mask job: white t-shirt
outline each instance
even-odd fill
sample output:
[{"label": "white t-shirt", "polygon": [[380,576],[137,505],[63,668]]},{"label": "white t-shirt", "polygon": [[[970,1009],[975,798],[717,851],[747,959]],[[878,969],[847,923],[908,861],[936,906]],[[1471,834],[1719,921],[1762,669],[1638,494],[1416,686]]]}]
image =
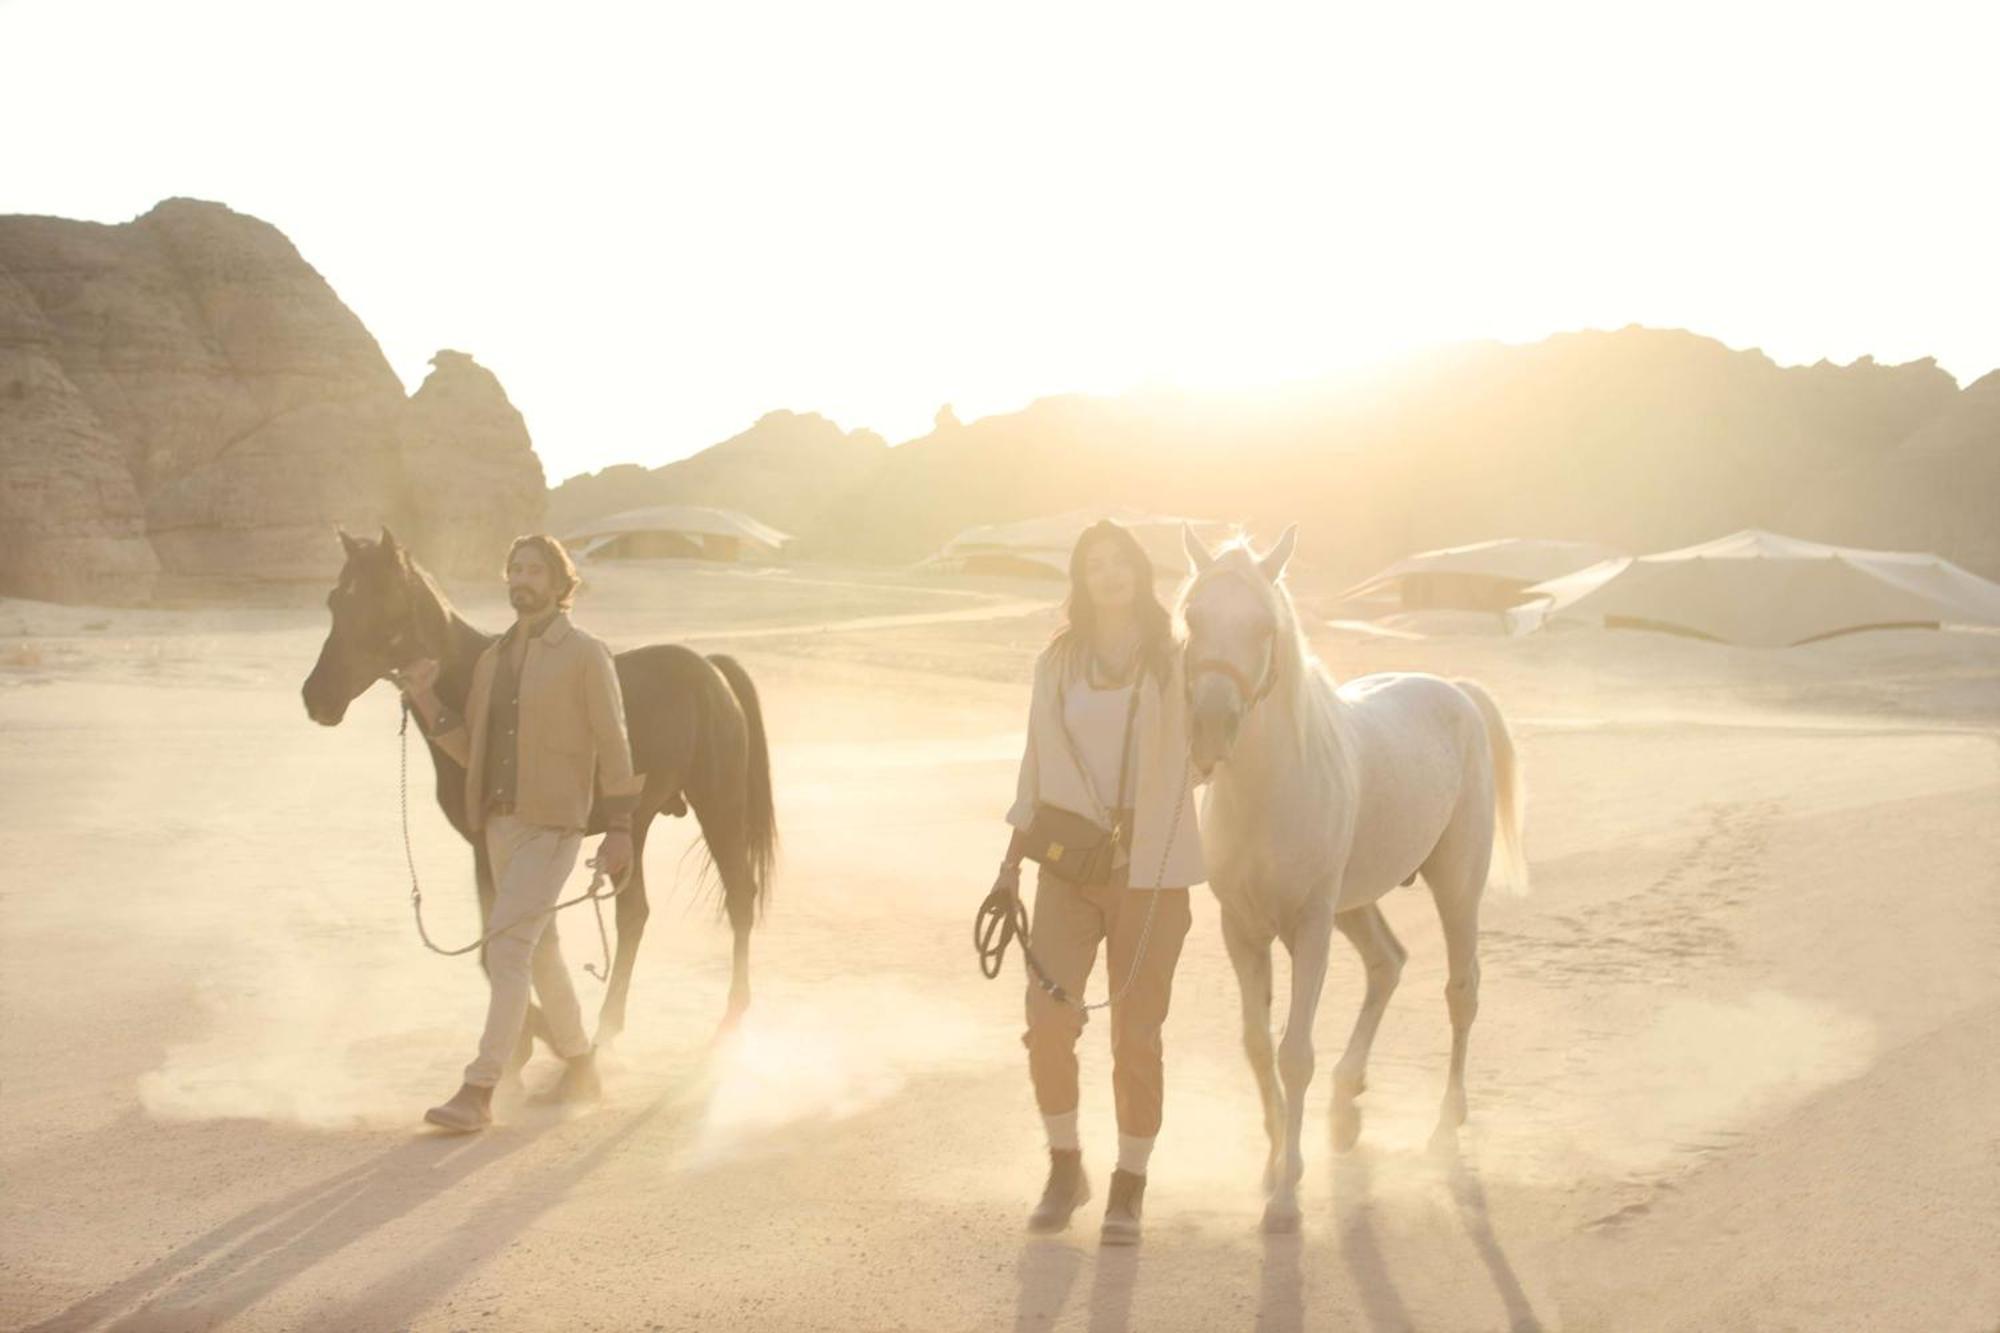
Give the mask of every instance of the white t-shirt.
[{"label": "white t-shirt", "polygon": [[[1130,803],[1135,810],[1130,847],[1130,888],[1186,887],[1206,881],[1189,750],[1186,696],[1177,659],[1165,681],[1145,676],[1135,721]],[[1086,747],[1084,736],[1099,722],[1108,740],[1090,747],[1100,755],[1091,783],[1103,782],[1105,802],[1116,801],[1118,739],[1130,697],[1126,690],[1087,691],[1087,683],[1064,675],[1061,653],[1050,649],[1037,658],[1024,750],[1008,822],[1018,829],[1031,828],[1037,806],[1045,802],[1093,819],[1098,818],[1078,761]],[[1076,754],[1062,729],[1071,717]]]},{"label": "white t-shirt", "polygon": [[[1120,771],[1123,760],[1121,746],[1125,739],[1133,685],[1098,690],[1079,680],[1067,683],[1063,690],[1064,722],[1084,766],[1091,787],[1106,815],[1114,813],[1118,804]],[[1097,809],[1077,812],[1092,818],[1102,817]],[[1128,790],[1125,804],[1131,804],[1132,796]]]}]

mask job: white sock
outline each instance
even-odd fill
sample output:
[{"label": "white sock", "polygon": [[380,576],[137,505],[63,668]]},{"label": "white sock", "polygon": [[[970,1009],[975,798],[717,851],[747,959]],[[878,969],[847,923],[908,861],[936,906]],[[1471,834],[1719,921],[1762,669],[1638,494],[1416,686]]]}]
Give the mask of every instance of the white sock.
[{"label": "white sock", "polygon": [[1079,1151],[1078,1112],[1074,1111],[1059,1115],[1043,1115],[1050,1149],[1061,1151]]},{"label": "white sock", "polygon": [[1133,1175],[1144,1176],[1156,1141],[1152,1136],[1143,1138],[1120,1133],[1117,1169]]}]

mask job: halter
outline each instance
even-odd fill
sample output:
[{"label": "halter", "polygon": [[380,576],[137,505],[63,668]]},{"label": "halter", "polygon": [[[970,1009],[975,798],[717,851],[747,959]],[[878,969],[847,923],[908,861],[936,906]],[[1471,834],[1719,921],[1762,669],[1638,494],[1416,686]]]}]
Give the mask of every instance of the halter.
[{"label": "halter", "polygon": [[[419,656],[436,655],[419,630],[413,600],[411,610],[406,624],[387,640],[384,647],[393,664],[376,678],[393,680],[402,667]],[[406,568],[401,577],[402,586],[408,591],[412,582],[412,574]]]},{"label": "halter", "polygon": [[1202,674],[1211,672],[1223,675],[1235,685],[1245,702],[1246,711],[1253,708],[1270,694],[1276,683],[1276,655],[1273,651],[1263,682],[1254,686],[1246,674],[1233,663],[1221,658],[1205,658],[1193,662],[1188,666],[1187,677],[1190,690],[1195,678]]}]

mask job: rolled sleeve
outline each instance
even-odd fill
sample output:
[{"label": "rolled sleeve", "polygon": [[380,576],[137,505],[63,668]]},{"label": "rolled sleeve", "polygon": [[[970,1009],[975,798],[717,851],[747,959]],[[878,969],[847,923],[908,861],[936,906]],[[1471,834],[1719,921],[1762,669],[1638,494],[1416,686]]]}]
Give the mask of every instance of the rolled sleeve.
[{"label": "rolled sleeve", "polygon": [[441,703],[438,714],[432,723],[424,724],[421,714],[417,714],[418,723],[426,738],[462,767],[469,763],[469,733],[463,714]]},{"label": "rolled sleeve", "polygon": [[1037,734],[1037,722],[1047,666],[1046,653],[1036,664],[1026,726],[1024,748],[1017,776],[1016,798],[1006,815],[1006,822],[1015,828],[1025,831],[1031,826],[1036,808],[1040,802],[1040,773]]},{"label": "rolled sleeve", "polygon": [[1025,831],[1031,826],[1039,797],[1038,753],[1031,721],[1017,779],[1016,799],[1006,814],[1006,822],[1016,828]]}]

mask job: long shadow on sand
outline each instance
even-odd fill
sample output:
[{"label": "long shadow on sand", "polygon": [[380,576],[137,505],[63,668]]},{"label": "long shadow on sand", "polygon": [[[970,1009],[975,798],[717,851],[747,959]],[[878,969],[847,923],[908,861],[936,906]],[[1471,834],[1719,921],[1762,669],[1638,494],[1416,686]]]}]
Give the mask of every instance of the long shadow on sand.
[{"label": "long shadow on sand", "polygon": [[1014,1333],[1033,1333],[1053,1327],[1066,1304],[1082,1268],[1084,1255],[1073,1243],[1054,1237],[1036,1237],[1026,1241],[1018,1265],[1019,1285]]},{"label": "long shadow on sand", "polygon": [[1089,1333],[1125,1333],[1129,1329],[1140,1261],[1140,1249],[1133,1245],[1098,1249],[1090,1303]]},{"label": "long shadow on sand", "polygon": [[251,1208],[184,1245],[139,1272],[31,1327],[30,1333],[50,1333],[87,1328],[124,1315],[119,1323],[143,1328],[167,1320],[183,1323],[198,1307],[218,1323],[305,1270],[490,1165],[529,1145],[544,1128],[495,1130],[472,1139],[426,1135],[398,1145],[369,1162],[339,1171],[274,1201]]},{"label": "long shadow on sand", "polygon": [[[1075,1287],[1085,1261],[1085,1253],[1073,1241],[1038,1237],[1026,1242],[1018,1267],[1019,1285],[1014,1333],[1031,1333],[1052,1328],[1060,1318]],[[1124,1333],[1130,1325],[1139,1267],[1139,1250],[1135,1247],[1109,1247],[1096,1250],[1087,1329],[1092,1333]]]},{"label": "long shadow on sand", "polygon": [[[328,1259],[530,1145],[562,1121],[551,1117],[467,1137],[424,1135],[230,1219],[140,1271],[33,1326],[28,1333],[60,1333],[104,1325],[127,1330],[218,1326]],[[624,1118],[589,1151],[569,1158],[534,1182],[524,1196],[538,1200],[534,1208],[499,1212],[480,1223],[474,1257],[481,1260],[542,1212],[673,1100],[668,1096]],[[342,1327],[396,1326],[417,1313],[440,1291],[461,1282],[468,1266],[439,1262],[440,1253],[459,1260],[458,1246],[443,1244],[375,1290],[368,1301],[327,1325]]]},{"label": "long shadow on sand", "polygon": [[1373,1166],[1370,1154],[1362,1149],[1333,1158],[1333,1206],[1341,1256],[1349,1272],[1369,1328],[1384,1330],[1407,1330],[1415,1325],[1389,1272],[1374,1223]]},{"label": "long shadow on sand", "polygon": [[1450,1166],[1450,1181],[1460,1220],[1486,1267],[1506,1309],[1513,1333],[1540,1333],[1542,1326],[1491,1225],[1484,1187],[1475,1171],[1462,1160],[1454,1158]]},{"label": "long shadow on sand", "polygon": [[502,1251],[535,1220],[566,1197],[573,1187],[591,1175],[619,1148],[668,1108],[672,1099],[663,1098],[631,1115],[586,1152],[563,1160],[532,1177],[508,1187],[512,1205],[483,1210],[400,1269],[374,1284],[366,1295],[328,1316],[325,1324],[332,1329],[404,1328],[442,1295],[463,1283],[466,1277]]},{"label": "long shadow on sand", "polygon": [[1302,1255],[1304,1240],[1302,1234],[1264,1236],[1259,1290],[1259,1303],[1254,1326],[1261,1333],[1298,1333],[1304,1326]]}]

